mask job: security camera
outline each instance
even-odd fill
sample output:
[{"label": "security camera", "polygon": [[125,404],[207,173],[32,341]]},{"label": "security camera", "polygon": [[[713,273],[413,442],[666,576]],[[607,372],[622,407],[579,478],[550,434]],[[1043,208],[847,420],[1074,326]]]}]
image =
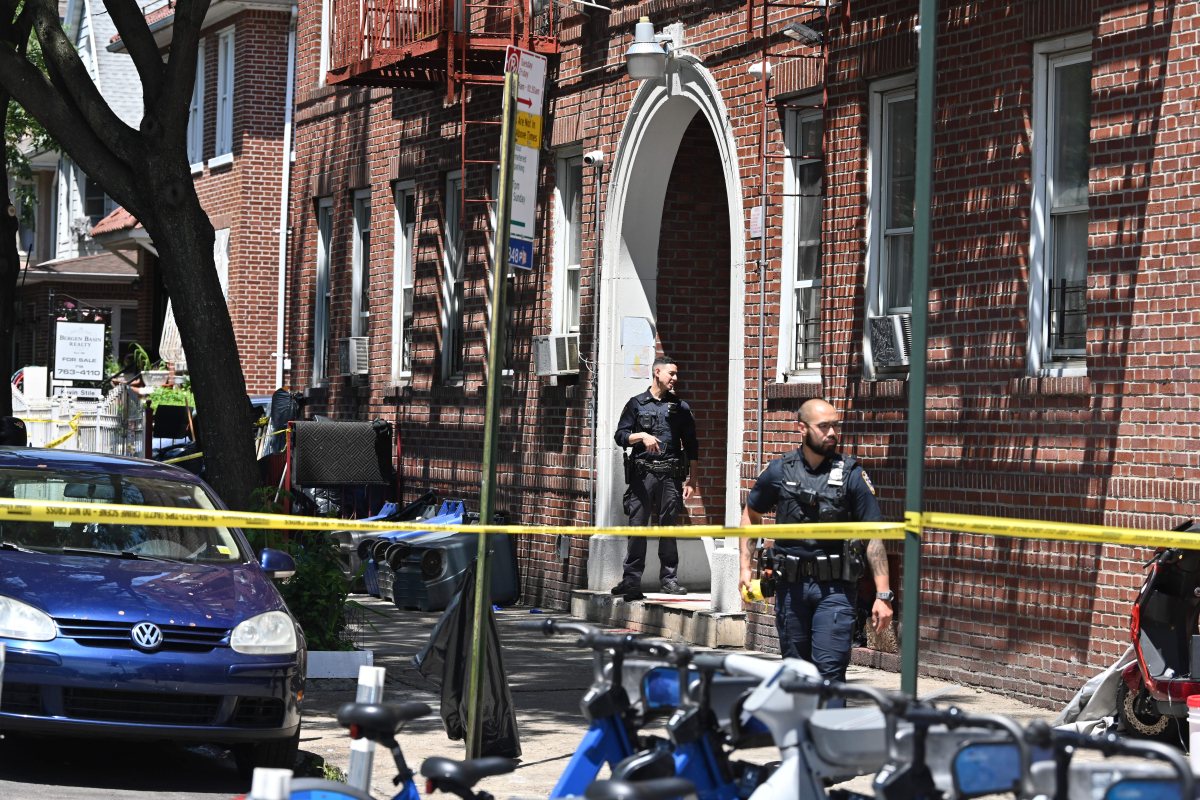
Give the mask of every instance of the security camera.
[{"label": "security camera", "polygon": [[583,155],[583,163],[588,166],[593,166],[600,165],[604,159],[604,152],[601,150],[594,150],[588,152]]}]

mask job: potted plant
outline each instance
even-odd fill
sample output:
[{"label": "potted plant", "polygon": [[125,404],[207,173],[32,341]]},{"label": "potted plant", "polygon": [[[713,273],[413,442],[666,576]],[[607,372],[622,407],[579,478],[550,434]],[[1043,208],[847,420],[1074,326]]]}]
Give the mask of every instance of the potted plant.
[{"label": "potted plant", "polygon": [[169,370],[163,361],[153,361],[146,350],[139,343],[133,343],[132,348],[135,363],[141,374],[142,381],[145,386],[152,389],[166,385],[169,374]]}]

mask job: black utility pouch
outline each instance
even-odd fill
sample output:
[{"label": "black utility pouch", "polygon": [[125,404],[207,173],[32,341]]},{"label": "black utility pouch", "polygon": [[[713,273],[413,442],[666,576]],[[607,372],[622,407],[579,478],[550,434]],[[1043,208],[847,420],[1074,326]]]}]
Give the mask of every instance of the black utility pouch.
[{"label": "black utility pouch", "polygon": [[833,570],[829,555],[817,555],[814,562],[814,576],[818,582],[824,582],[832,580],[833,576]]}]

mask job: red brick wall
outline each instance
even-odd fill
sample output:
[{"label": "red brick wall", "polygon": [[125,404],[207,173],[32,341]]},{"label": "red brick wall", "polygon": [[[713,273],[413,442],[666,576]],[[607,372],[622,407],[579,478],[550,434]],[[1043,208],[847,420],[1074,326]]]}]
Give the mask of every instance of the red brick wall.
[{"label": "red brick wall", "polygon": [[228,303],[249,393],[267,395],[276,389],[277,316],[280,207],[289,14],[250,10],[205,33],[205,161],[213,158],[215,141],[218,34],[233,25],[235,42],[233,134],[233,164],[206,168],[195,177],[198,196],[215,229],[230,228]]},{"label": "red brick wall", "polygon": [[[943,511],[1165,528],[1195,507],[1197,460],[1189,446],[1197,421],[1191,178],[1197,149],[1185,45],[1196,32],[1196,3],[1174,3],[1148,11],[1119,2],[943,3],[940,18],[931,271],[926,506]],[[606,17],[579,17],[562,30],[563,53],[552,68],[547,115],[548,141],[615,153],[637,87],[619,67],[637,16],[649,10],[656,26],[682,19],[693,48],[719,86],[736,152],[747,232],[750,211],[766,193],[765,243],[746,238],[743,492],[767,459],[795,447],[794,413],[805,398],[823,393],[844,411],[846,449],[866,462],[888,519],[902,517],[908,387],[904,380],[864,380],[862,359],[869,82],[916,69],[915,0],[869,0],[832,6],[828,35],[822,384],[774,384],[782,242],[782,113],[746,68],[762,56],[742,6],[675,1],[621,7]],[[437,375],[441,272],[440,206],[446,171],[458,168],[459,109],[436,90],[354,90],[317,87],[320,2],[302,0],[288,316],[293,385],[307,386],[310,373],[316,197],[334,198],[333,340],[348,333],[349,219],[353,189],[371,186],[377,222],[372,263],[372,375],[361,388],[340,377],[312,396],[311,411],[345,417],[383,416],[398,423],[406,497],[429,487],[476,502],[483,423],[485,286],[479,222],[469,240],[466,373],[463,387],[443,387]],[[1060,702],[1125,646],[1124,624],[1145,552],[1126,548],[1023,542],[929,532],[922,575],[922,668],[929,674],[996,687],[1045,703]],[[1088,377],[1034,379],[1025,375],[1029,269],[1032,70],[1034,42],[1076,31],[1093,33]],[[498,506],[526,524],[585,524],[590,520],[591,384],[588,370],[555,386],[531,374],[529,336],[549,332],[550,219],[542,217],[535,270],[515,279],[515,376],[504,392]],[[682,366],[684,395],[716,406],[724,377],[716,354],[725,341],[729,241],[721,241],[723,185],[708,139],[697,129],[685,140],[697,167],[674,174],[663,230],[662,275],[689,275],[693,313],[660,294],[660,336]],[[413,383],[396,391],[390,384],[390,181],[414,180],[419,198]],[[564,608],[570,590],[584,583],[586,540],[575,536],[567,562],[557,559],[552,539],[530,536],[519,542],[525,601]],[[771,38],[779,92],[803,96],[818,73],[800,46]],[[595,249],[585,246],[581,351],[589,355],[597,332],[594,313]],[[585,241],[595,242],[594,197],[607,198],[608,168],[585,171]],[[751,613],[747,644],[774,649],[770,615]],[[472,119],[496,109],[494,90],[476,88]],[[543,208],[547,208],[554,164],[543,158]],[[706,512],[712,517],[720,502],[706,484]],[[718,420],[703,424],[716,437]]]}]

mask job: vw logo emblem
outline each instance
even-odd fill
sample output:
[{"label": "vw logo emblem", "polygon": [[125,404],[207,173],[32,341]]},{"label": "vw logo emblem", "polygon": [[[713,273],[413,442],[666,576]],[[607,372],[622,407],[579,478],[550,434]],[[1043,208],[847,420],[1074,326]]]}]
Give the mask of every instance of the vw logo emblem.
[{"label": "vw logo emblem", "polygon": [[156,650],[162,645],[163,639],[161,629],[152,622],[141,622],[132,627],[131,636],[133,643],[137,648],[148,652]]}]

